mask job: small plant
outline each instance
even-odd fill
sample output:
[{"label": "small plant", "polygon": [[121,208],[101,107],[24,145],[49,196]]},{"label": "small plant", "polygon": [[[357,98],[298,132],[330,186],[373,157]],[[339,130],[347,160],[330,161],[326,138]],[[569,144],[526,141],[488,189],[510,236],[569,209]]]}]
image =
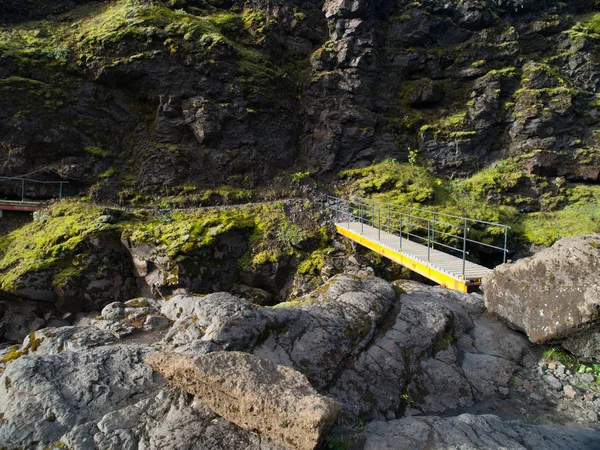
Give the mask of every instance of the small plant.
[{"label": "small plant", "polygon": [[291,175],[291,180],[292,184],[299,185],[303,180],[311,175],[310,172],[298,172]]},{"label": "small plant", "polygon": [[307,233],[304,231],[293,225],[285,225],[276,232],[276,238],[278,242],[287,247],[291,247],[296,246],[307,237]]},{"label": "small plant", "polygon": [[95,157],[102,158],[107,158],[111,154],[110,152],[99,147],[93,146],[88,146],[84,148],[85,152]]},{"label": "small plant", "polygon": [[408,159],[409,164],[414,166],[415,165],[417,164],[418,154],[418,149],[413,149],[409,147],[408,150],[409,154]]},{"label": "small plant", "polygon": [[563,364],[567,369],[575,371],[580,365],[579,361],[572,355],[559,347],[550,347],[543,352],[542,357],[545,360],[552,360],[557,361]]}]

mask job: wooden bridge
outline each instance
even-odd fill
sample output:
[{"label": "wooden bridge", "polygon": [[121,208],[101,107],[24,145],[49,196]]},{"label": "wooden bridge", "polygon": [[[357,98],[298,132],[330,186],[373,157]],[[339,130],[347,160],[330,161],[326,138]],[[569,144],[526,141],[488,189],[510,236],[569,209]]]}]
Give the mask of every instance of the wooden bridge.
[{"label": "wooden bridge", "polygon": [[[482,279],[491,269],[467,260],[469,250],[475,246],[480,246],[503,253],[502,260],[506,262],[508,234],[509,227],[505,225],[445,214],[423,209],[394,206],[387,204],[378,204],[370,200],[356,198],[351,200],[327,197],[327,208],[333,212],[336,228],[338,233],[379,254],[445,287],[464,292],[469,292],[480,285]],[[473,226],[495,232],[503,242],[503,246],[479,241],[469,236]]]}]

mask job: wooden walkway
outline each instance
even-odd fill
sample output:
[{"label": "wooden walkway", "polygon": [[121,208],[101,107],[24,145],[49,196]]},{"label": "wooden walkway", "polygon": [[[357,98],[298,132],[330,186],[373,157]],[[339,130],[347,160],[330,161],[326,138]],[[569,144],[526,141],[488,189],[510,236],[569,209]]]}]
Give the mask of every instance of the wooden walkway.
[{"label": "wooden walkway", "polygon": [[5,200],[0,200],[0,211],[4,210],[7,211],[20,211],[31,212],[43,209],[48,205],[42,202],[28,202]]},{"label": "wooden walkway", "polygon": [[418,243],[384,231],[360,222],[341,222],[336,224],[338,233],[430,279],[443,286],[459,291],[466,292],[481,284],[481,279],[492,269],[464,260],[464,278],[463,275],[463,259]]}]

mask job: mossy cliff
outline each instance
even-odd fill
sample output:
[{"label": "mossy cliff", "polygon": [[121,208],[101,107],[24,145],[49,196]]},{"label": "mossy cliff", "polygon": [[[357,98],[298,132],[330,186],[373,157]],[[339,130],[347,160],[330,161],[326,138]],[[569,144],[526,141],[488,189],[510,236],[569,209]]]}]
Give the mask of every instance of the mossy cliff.
[{"label": "mossy cliff", "polygon": [[[387,160],[364,168],[341,171],[340,176],[343,181],[338,187],[338,193],[343,196],[357,196],[395,205],[422,208],[435,212],[469,217],[490,222],[501,223],[511,226],[510,239],[513,251],[527,244],[550,245],[560,238],[600,232],[600,186],[569,183],[561,177],[551,179],[527,172],[527,157],[499,161],[493,166],[465,179],[447,180],[433,176],[429,170],[416,164],[400,163],[394,160]],[[488,243],[502,244],[502,236],[496,235],[500,230],[493,227],[484,227],[471,231]]]},{"label": "mossy cliff", "polygon": [[[351,8],[340,2],[243,2],[118,0],[112,2],[51,0],[18,5],[9,0],[0,30],[0,146],[1,174],[27,173],[43,168],[47,177],[63,176],[71,179],[70,191],[98,198],[140,203],[161,202],[158,197],[182,195],[177,204],[185,204],[192,190],[198,196],[191,201],[208,202],[220,185],[228,185],[226,194],[264,184],[276,174],[297,172],[332,173],[391,157],[401,161],[419,159],[445,180],[465,177],[507,158],[525,158],[526,172],[543,177],[565,177],[573,181],[597,181],[599,173],[598,65],[595,58],[600,40],[595,2],[581,0],[565,3],[552,0],[540,4],[521,0],[444,2],[436,0],[390,2],[385,0],[360,0]],[[30,197],[48,195],[30,187]],[[6,188],[2,195],[13,194],[12,188]]]},{"label": "mossy cliff", "polygon": [[[299,211],[299,206],[281,203],[234,209],[166,212],[162,214],[141,210],[130,212],[114,209],[106,209],[73,201],[58,203],[46,211],[36,214],[36,220],[0,238],[0,288],[3,292],[55,303],[67,310],[92,309],[111,301],[128,299],[140,294],[164,296],[181,286],[197,293],[208,293],[217,290],[229,290],[243,278],[252,286],[269,290],[274,295],[278,295],[292,280],[297,269],[304,275],[312,261],[321,256],[329,241],[328,231],[315,223],[319,214],[315,210]],[[289,213],[296,218],[294,223],[289,218]]]}]

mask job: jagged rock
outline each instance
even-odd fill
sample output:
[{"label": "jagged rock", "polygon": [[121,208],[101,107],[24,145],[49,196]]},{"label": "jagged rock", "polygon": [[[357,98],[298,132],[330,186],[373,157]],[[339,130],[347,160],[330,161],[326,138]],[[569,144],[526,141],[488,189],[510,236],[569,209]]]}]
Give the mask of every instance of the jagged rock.
[{"label": "jagged rock", "polygon": [[93,320],[91,324],[94,328],[112,333],[120,338],[128,336],[132,334],[136,331],[136,327],[130,323],[122,322],[117,322],[105,320],[98,318]]},{"label": "jagged rock", "polygon": [[81,427],[87,424],[91,426],[109,412],[125,407],[152,395],[153,391],[163,385],[164,381],[153,376],[152,371],[142,360],[149,351],[135,347],[116,346],[93,349],[86,352],[65,352],[57,354],[38,356],[24,356],[9,364],[0,378],[0,412],[3,418],[0,428],[0,444],[40,449],[70,432],[77,426]]},{"label": "jagged rock", "polygon": [[40,313],[37,306],[32,302],[24,301],[18,302],[0,302],[0,338],[6,342],[22,342],[25,337],[30,333],[42,328],[46,322]]},{"label": "jagged rock", "polygon": [[226,293],[217,293],[202,297],[176,296],[165,303],[162,312],[167,317],[175,322],[163,341],[165,348],[187,353],[204,353],[218,349],[251,351],[256,355],[303,372],[316,387],[321,388],[329,383],[349,354],[363,348],[373,335],[395,298],[395,292],[389,283],[371,276],[340,275],[330,279],[326,285],[297,301],[280,304],[273,308],[259,308],[244,300]]},{"label": "jagged rock", "polygon": [[164,348],[183,353],[202,354],[225,349],[246,351],[304,373],[315,387],[328,390],[329,395],[344,403],[345,420],[381,419],[396,413],[406,401],[426,412],[439,412],[470,405],[497,392],[497,388],[507,386],[512,374],[526,358],[532,357],[526,340],[500,323],[487,318],[481,296],[463,294],[413,283],[404,284],[400,289],[407,292],[398,297],[390,284],[374,277],[344,274],[333,277],[322,287],[297,301],[281,304],[273,308],[258,308],[241,299],[222,293],[201,297],[175,296],[163,305],[163,313],[176,322],[161,344]]},{"label": "jagged rock", "polygon": [[162,306],[161,313],[175,322],[163,341],[166,347],[185,353],[205,353],[207,346],[227,350],[241,350],[253,347],[266,326],[266,319],[261,310],[244,300],[227,293],[216,293],[205,296],[174,296]]},{"label": "jagged rock", "polygon": [[549,248],[541,251],[532,257],[522,259],[513,264],[508,264],[497,267],[483,282],[486,306],[491,311],[497,314],[516,328],[525,332],[532,342],[545,342],[577,337],[583,332],[587,333],[589,345],[572,345],[572,349],[582,351],[581,356],[598,356],[600,348],[593,344],[599,342],[596,337],[598,316],[600,309],[600,235],[590,235],[573,238],[562,239]]},{"label": "jagged rock", "polygon": [[125,304],[118,302],[113,302],[104,307],[101,312],[103,319],[110,321],[118,321],[125,318]]},{"label": "jagged rock", "polygon": [[143,296],[154,297],[166,296],[179,288],[185,288],[195,292],[210,292],[224,290],[230,290],[239,278],[238,260],[249,248],[247,240],[243,234],[232,231],[219,235],[213,244],[204,248],[198,248],[187,253],[189,257],[183,260],[175,260],[147,243],[131,241],[130,239],[123,239],[123,243],[130,253],[139,288]]},{"label": "jagged rock", "polygon": [[35,356],[24,356],[10,363],[0,380],[0,446],[43,450],[53,446],[75,450],[86,450],[92,448],[107,450],[116,448],[157,450],[202,449],[228,450],[234,448],[253,450],[283,450],[267,440],[251,434],[216,415],[205,406],[181,391],[164,386],[165,381],[154,374],[144,361],[150,350],[138,347],[118,346],[89,349],[66,346],[60,354],[40,355],[45,348],[43,342]]},{"label": "jagged rock", "polygon": [[45,328],[32,333],[26,337],[20,349],[27,354],[44,355],[52,355],[64,352],[71,352],[87,350],[91,348],[113,343],[118,340],[118,336],[110,332],[101,330],[88,326],[67,326],[58,328]]},{"label": "jagged rock", "polygon": [[461,448],[468,449],[491,448],[508,448],[516,450],[532,449],[565,450],[594,450],[600,448],[600,433],[594,429],[550,426],[525,424],[517,421],[502,422],[497,416],[464,414],[454,417],[414,417],[388,422],[374,422],[368,425],[362,435],[365,439],[364,450],[389,450],[402,448],[419,449],[438,449]]},{"label": "jagged rock", "polygon": [[314,449],[335,422],[342,406],[335,401],[317,394],[303,375],[293,370],[245,353],[235,352],[218,352],[196,357],[191,357],[173,353],[157,353],[149,356],[148,362],[153,368],[163,374],[170,383],[196,396],[219,415],[245,429],[257,432],[268,437],[279,445],[300,449]]},{"label": "jagged rock", "polygon": [[146,317],[144,324],[144,329],[150,331],[167,329],[170,325],[170,321],[166,317],[154,315],[150,315]]}]

